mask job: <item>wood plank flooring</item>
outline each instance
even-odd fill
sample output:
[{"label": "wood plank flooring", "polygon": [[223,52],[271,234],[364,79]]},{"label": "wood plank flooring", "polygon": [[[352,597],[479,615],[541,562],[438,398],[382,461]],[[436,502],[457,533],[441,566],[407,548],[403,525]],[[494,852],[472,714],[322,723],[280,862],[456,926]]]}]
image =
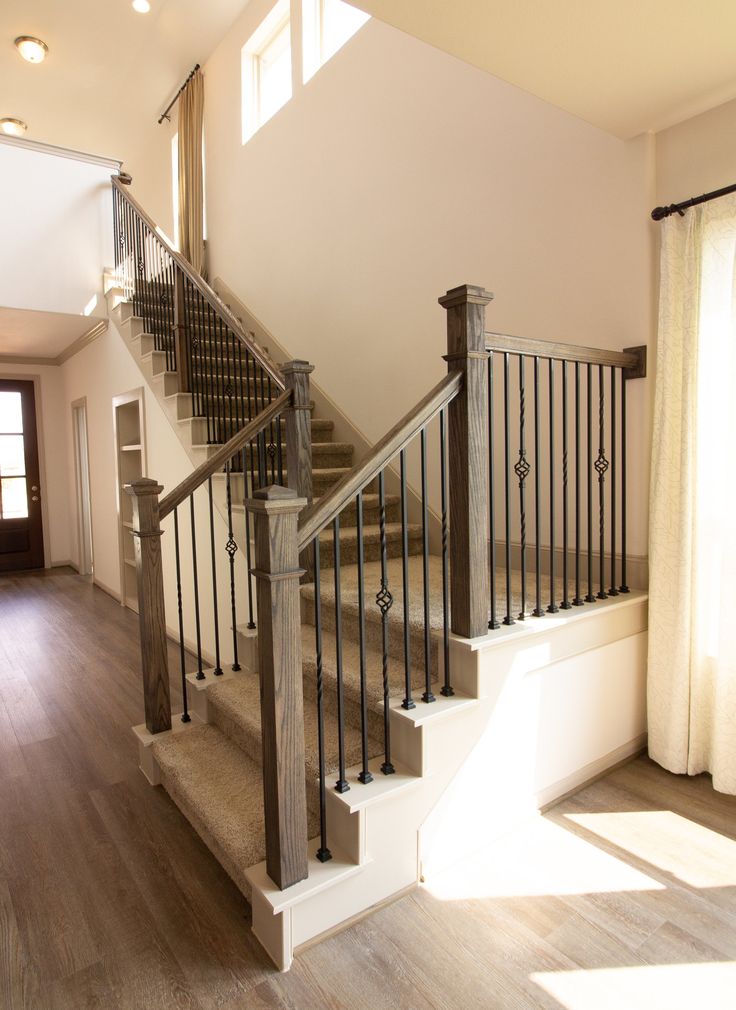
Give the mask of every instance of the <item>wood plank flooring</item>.
[{"label": "wood plank flooring", "polygon": [[[715,794],[706,775],[691,779],[669,775],[644,758],[619,769],[449,872],[301,955],[286,976],[274,972],[251,933],[249,906],[162,790],[149,787],[139,772],[131,728],[142,716],[136,616],[68,570],[0,576],[0,1009],[5,1010],[132,1010],[278,1008],[285,1010],[412,1008],[546,1008],[572,1010],[661,1010],[736,1008],[736,798]],[[171,670],[179,669],[172,649]]]}]

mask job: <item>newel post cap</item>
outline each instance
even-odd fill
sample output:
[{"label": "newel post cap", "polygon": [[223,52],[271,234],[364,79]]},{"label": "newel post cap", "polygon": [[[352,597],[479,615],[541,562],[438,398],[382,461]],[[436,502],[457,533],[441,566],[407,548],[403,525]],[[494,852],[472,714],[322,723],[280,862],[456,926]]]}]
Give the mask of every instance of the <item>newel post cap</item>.
[{"label": "newel post cap", "polygon": [[452,307],[463,304],[476,304],[486,306],[494,297],[493,293],[488,291],[481,286],[465,284],[449,290],[443,296],[438,299],[439,304],[446,309]]},{"label": "newel post cap", "polygon": [[300,512],[307,504],[307,498],[299,497],[296,490],[278,485],[271,485],[254,492],[253,498],[245,500],[245,506],[251,513],[287,515]]},{"label": "newel post cap", "polygon": [[289,375],[297,373],[309,374],[314,371],[315,366],[307,361],[296,359],[282,364],[281,369],[283,375]]},{"label": "newel post cap", "polygon": [[139,497],[149,495],[158,495],[165,489],[157,481],[151,478],[141,477],[129,484],[125,485],[125,490],[129,495]]}]

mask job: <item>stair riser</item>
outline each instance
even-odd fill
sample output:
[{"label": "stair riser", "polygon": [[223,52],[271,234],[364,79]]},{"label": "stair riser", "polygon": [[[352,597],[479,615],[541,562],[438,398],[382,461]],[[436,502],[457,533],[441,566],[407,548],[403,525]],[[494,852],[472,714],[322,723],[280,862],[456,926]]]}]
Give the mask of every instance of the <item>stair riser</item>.
[{"label": "stair riser", "polygon": [[[382,625],[380,613],[375,603],[375,594],[378,587],[366,586],[365,627],[365,647],[382,653]],[[419,672],[419,683],[424,685],[424,632],[410,627],[410,650],[412,669]],[[388,655],[403,664],[404,654],[403,620],[388,620]],[[349,640],[359,641],[359,618],[357,605],[344,603],[341,609],[343,635]],[[321,610],[323,630],[332,634],[335,630],[335,609],[333,600],[323,600]],[[302,593],[301,602],[302,624],[315,625],[315,601],[311,594]],[[437,636],[431,635],[430,640],[430,669],[432,677],[436,677],[438,669],[439,643]]]}]

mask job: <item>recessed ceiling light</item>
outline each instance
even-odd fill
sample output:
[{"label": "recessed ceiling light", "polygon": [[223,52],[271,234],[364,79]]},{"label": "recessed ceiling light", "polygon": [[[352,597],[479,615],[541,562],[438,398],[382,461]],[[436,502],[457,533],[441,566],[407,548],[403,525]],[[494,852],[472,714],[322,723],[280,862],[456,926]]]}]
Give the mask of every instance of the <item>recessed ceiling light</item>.
[{"label": "recessed ceiling light", "polygon": [[27,129],[27,124],[16,118],[8,117],[0,118],[0,131],[5,134],[11,136],[19,137],[23,135]]},{"label": "recessed ceiling light", "polygon": [[27,62],[34,63],[41,63],[45,58],[48,52],[48,46],[41,40],[37,38],[29,36],[21,36],[16,38],[14,43],[20,54]]},{"label": "recessed ceiling light", "polygon": [[149,0],[132,0],[132,6],[135,11],[142,14],[150,12],[151,6]]}]

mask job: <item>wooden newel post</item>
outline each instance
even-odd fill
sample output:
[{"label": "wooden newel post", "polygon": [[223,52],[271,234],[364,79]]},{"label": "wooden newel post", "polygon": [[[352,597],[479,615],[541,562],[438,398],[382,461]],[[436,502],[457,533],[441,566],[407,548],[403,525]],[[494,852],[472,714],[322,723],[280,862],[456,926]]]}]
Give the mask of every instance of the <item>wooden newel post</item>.
[{"label": "wooden newel post", "polygon": [[462,637],[476,637],[488,633],[489,585],[487,517],[488,513],[488,427],[487,352],[485,348],[485,307],[494,296],[479,286],[464,285],[449,291],[438,302],[447,310],[448,372],[463,371],[465,379],[461,392],[451,401],[448,413],[449,463],[451,630]]},{"label": "wooden newel post", "polygon": [[171,708],[169,688],[168,656],[161,549],[161,530],[159,516],[159,496],[163,489],[156,481],[148,478],[142,478],[125,487],[132,498],[135,557],[136,565],[146,728],[152,733],[171,730]]},{"label": "wooden newel post", "polygon": [[[287,458],[287,485],[311,506],[313,498],[312,466],[311,411],[310,376],[315,367],[306,361],[295,360],[282,365],[282,371],[286,389],[293,392],[292,405],[284,412],[285,419]],[[313,556],[311,550],[305,550],[299,560],[305,571],[305,581],[313,581]]]},{"label": "wooden newel post", "polygon": [[245,504],[253,518],[255,549],[255,570],[259,624],[258,645],[262,733],[264,802],[267,873],[280,888],[284,889],[307,877],[307,810],[306,805],[300,602],[300,578],[303,572],[298,563],[297,528],[298,514],[307,502],[293,490],[275,485],[257,491]]}]

